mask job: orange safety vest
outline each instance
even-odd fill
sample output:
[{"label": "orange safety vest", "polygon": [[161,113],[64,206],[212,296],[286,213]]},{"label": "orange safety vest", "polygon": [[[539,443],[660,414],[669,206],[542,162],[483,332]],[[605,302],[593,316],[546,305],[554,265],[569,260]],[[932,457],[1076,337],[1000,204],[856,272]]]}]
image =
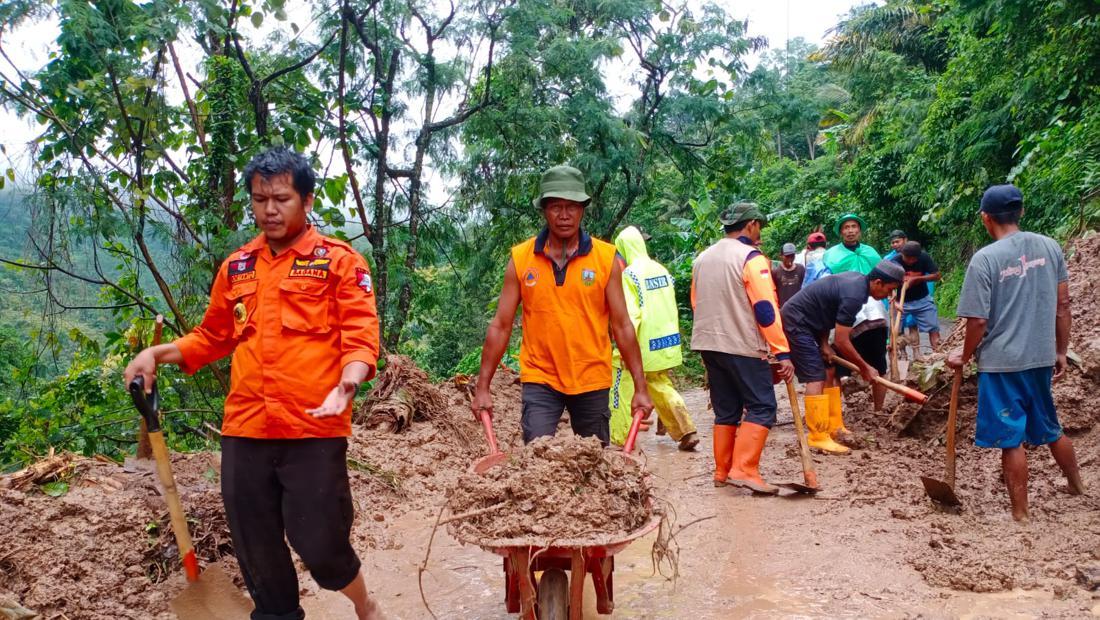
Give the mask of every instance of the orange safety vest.
[{"label": "orange safety vest", "polygon": [[539,235],[513,247],[511,253],[520,285],[522,305],[522,342],[520,354],[520,382],[542,384],[569,395],[610,388],[612,382],[610,326],[610,315],[606,292],[616,257],[615,245],[594,239],[582,230],[578,249],[561,270],[543,251],[549,233],[545,228]]}]

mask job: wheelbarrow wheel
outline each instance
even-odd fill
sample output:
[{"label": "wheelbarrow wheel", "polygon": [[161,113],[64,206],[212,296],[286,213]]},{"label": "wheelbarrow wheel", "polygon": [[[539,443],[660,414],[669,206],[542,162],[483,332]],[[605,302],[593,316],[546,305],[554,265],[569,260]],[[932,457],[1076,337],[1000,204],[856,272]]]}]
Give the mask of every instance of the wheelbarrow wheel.
[{"label": "wheelbarrow wheel", "polygon": [[569,587],[567,574],[562,569],[550,569],[543,572],[538,584],[538,616],[540,620],[568,620]]}]

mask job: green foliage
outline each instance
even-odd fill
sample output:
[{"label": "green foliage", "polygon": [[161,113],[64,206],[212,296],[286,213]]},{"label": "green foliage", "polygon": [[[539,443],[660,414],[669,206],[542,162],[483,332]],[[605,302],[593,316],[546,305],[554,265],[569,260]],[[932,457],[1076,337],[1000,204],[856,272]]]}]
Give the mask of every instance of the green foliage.
[{"label": "green foliage", "polygon": [[[863,240],[884,251],[888,231],[899,227],[926,245],[946,271],[936,293],[942,316],[952,315],[967,258],[989,239],[974,214],[982,191],[991,183],[1016,182],[1026,196],[1025,227],[1064,239],[1100,224],[1100,4],[1084,1],[895,0],[858,7],[840,20],[822,50],[799,40],[765,54],[751,71],[744,62],[763,42],[717,3],[541,0],[458,3],[449,17],[446,3],[378,2],[308,3],[316,29],[292,24],[281,0],[181,3],[175,0],[40,3],[0,1],[0,35],[55,14],[61,30],[46,66],[0,76],[0,104],[40,123],[31,186],[0,195],[2,259],[30,267],[0,270],[0,287],[33,295],[0,295],[0,462],[12,463],[45,453],[51,446],[119,456],[132,448],[136,418],[117,377],[123,363],[150,339],[153,315],[165,314],[168,338],[187,331],[202,317],[213,272],[228,253],[255,234],[239,170],[265,144],[285,144],[307,153],[320,175],[312,221],[326,233],[351,239],[372,263],[388,350],[407,353],[436,378],[476,371],[486,326],[493,313],[510,247],[537,232],[543,221],[531,202],[542,169],[569,162],[584,171],[593,198],[584,225],[605,240],[630,223],[651,233],[650,254],[669,268],[676,281],[683,333],[690,339],[689,285],[693,258],[722,234],[717,214],[734,200],[754,200],[772,214],[762,247],[769,255],[819,229],[836,241],[832,225],[839,214],[856,210],[870,223]],[[205,444],[204,424],[217,424],[229,368],[225,362],[189,378],[166,368],[161,377],[171,441],[179,448]],[[198,41],[202,57],[184,70],[190,99],[181,101],[175,51]],[[680,379],[702,375],[698,357],[688,353]],[[248,36],[260,26],[278,31],[266,40]],[[505,362],[514,364],[518,329]]]}]

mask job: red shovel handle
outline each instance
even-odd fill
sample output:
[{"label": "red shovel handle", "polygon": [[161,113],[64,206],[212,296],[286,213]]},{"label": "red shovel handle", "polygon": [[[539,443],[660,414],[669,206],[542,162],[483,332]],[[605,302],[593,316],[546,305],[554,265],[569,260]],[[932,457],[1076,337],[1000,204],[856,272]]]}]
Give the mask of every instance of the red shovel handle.
[{"label": "red shovel handle", "polygon": [[[919,404],[923,404],[928,400],[928,396],[918,391],[897,383],[888,380],[878,375],[874,381],[885,387],[902,395],[908,400]],[[854,363],[833,354],[831,361],[844,367],[855,373],[860,373],[859,368]]]},{"label": "red shovel handle", "polygon": [[639,408],[634,411],[632,418],[632,422],[625,443],[624,441],[623,450],[625,453],[629,453],[633,452],[635,446],[636,440],[642,421],[645,416],[645,410]]},{"label": "red shovel handle", "polygon": [[491,417],[488,410],[482,408],[479,412],[479,416],[487,442],[488,442],[490,450],[490,455],[492,455],[500,453],[494,432]]}]

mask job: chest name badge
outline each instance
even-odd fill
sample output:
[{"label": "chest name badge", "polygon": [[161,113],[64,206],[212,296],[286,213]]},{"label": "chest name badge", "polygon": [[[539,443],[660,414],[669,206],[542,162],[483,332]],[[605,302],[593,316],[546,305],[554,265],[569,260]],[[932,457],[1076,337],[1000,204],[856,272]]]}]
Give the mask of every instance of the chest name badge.
[{"label": "chest name badge", "polygon": [[232,285],[242,282],[255,280],[257,276],[256,271],[256,257],[245,254],[240,258],[229,262],[227,268],[228,283]]},{"label": "chest name badge", "polygon": [[330,272],[331,258],[295,258],[288,274],[287,278],[310,278],[322,280],[327,280]]}]

